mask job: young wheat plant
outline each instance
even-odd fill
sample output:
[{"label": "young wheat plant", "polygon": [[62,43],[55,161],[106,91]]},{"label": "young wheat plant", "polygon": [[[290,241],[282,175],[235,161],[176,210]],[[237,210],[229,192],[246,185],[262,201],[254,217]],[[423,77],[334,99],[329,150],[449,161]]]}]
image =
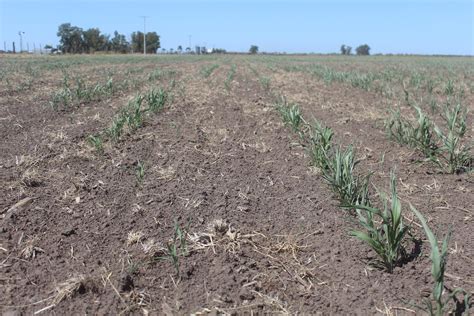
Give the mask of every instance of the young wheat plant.
[{"label": "young wheat plant", "polygon": [[473,158],[470,152],[472,148],[461,143],[467,128],[466,119],[467,111],[458,103],[453,109],[446,106],[445,113],[443,117],[447,126],[447,130],[445,133],[439,126],[435,125],[434,129],[441,142],[440,152],[438,156],[440,162],[446,166],[449,173],[453,173],[472,169]]},{"label": "young wheat plant", "polygon": [[302,124],[303,120],[299,106],[296,104],[288,104],[285,99],[282,99],[276,106],[277,111],[279,112],[285,125],[289,125],[292,129],[294,132],[298,132],[301,124]]},{"label": "young wheat plant", "polygon": [[168,260],[172,261],[177,276],[180,277],[180,257],[185,256],[188,252],[186,240],[186,229],[182,229],[178,223],[175,222],[173,239],[168,242],[166,247],[165,254],[157,258],[159,260]]},{"label": "young wheat plant", "polygon": [[323,126],[318,122],[316,120],[310,128],[310,154],[313,164],[322,170],[326,170],[329,169],[329,157],[332,144],[332,138],[334,134],[331,128]]},{"label": "young wheat plant", "polygon": [[[465,290],[458,288],[450,292],[448,296],[443,301],[445,268],[446,270],[448,251],[448,246],[451,235],[451,229],[443,239],[441,249],[439,247],[437,238],[427,224],[426,220],[418,210],[411,205],[410,206],[412,211],[419,219],[422,225],[431,247],[431,252],[430,256],[432,263],[431,271],[434,282],[434,286],[432,292],[432,301],[428,299],[424,301],[426,308],[422,308],[431,315],[436,316],[441,316],[447,314],[447,303],[452,300],[457,303],[456,295],[462,293],[464,296],[464,312],[468,311],[470,304],[469,302],[471,297]],[[435,303],[433,306],[433,300]]]},{"label": "young wheat plant", "polygon": [[324,164],[327,164],[327,169],[323,169],[323,177],[332,187],[334,191],[338,194],[340,200],[343,205],[365,205],[369,203],[368,192],[370,174],[363,179],[355,175],[354,170],[355,166],[359,163],[355,159],[355,155],[352,146],[349,146],[345,151],[340,147],[336,148],[333,153]]},{"label": "young wheat plant", "polygon": [[391,273],[405,253],[403,244],[405,236],[410,227],[403,225],[402,212],[402,207],[397,194],[395,176],[392,171],[390,185],[391,191],[391,195],[390,199],[384,192],[379,192],[383,206],[383,210],[365,205],[351,205],[350,207],[355,208],[357,213],[359,223],[366,231],[354,231],[350,234],[367,243],[377,254],[379,258],[375,263],[382,266],[390,273]]}]

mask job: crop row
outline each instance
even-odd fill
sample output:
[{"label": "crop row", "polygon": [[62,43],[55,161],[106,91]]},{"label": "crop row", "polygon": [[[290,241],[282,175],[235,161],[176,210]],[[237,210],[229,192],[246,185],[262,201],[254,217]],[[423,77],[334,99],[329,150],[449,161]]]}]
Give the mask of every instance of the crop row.
[{"label": "crop row", "polygon": [[[364,242],[378,255],[378,259],[371,263],[390,273],[408,256],[405,247],[411,228],[403,222],[403,208],[397,193],[395,172],[391,171],[390,184],[390,194],[377,190],[379,201],[372,201],[372,197],[369,193],[371,172],[364,176],[355,175],[358,162],[355,152],[352,146],[345,148],[333,143],[333,131],[316,120],[312,123],[308,123],[303,117],[297,104],[290,104],[283,98],[279,98],[274,107],[280,114],[284,123],[292,129],[299,137],[302,144],[310,155],[312,164],[321,170],[323,178],[333,190],[340,202],[341,207],[349,211],[357,220],[359,229],[351,231],[351,235]],[[455,308],[460,308],[456,296],[462,293],[464,298],[462,306],[465,310],[469,309],[471,296],[465,291],[461,289],[457,289],[448,293],[444,293],[444,276],[447,263],[448,247],[451,231],[444,237],[440,248],[436,237],[428,225],[423,215],[410,204],[411,211],[417,216],[421,223],[431,247],[432,275],[434,282],[431,299],[426,299],[423,306],[416,306],[432,315],[444,315],[453,301]]]}]

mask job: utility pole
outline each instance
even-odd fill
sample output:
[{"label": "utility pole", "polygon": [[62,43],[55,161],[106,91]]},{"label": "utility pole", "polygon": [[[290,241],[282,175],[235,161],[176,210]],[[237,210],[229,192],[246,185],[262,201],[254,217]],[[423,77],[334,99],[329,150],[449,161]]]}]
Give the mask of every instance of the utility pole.
[{"label": "utility pole", "polygon": [[23,45],[22,38],[22,34],[25,34],[25,32],[21,31],[18,32],[20,39],[20,54],[23,50],[23,46],[21,45]]},{"label": "utility pole", "polygon": [[148,16],[141,16],[139,17],[143,18],[144,23],[144,27],[143,40],[144,51],[143,52],[145,56],[146,54],[146,19],[150,17]]},{"label": "utility pole", "polygon": [[191,43],[192,35],[189,35],[189,46],[188,46],[190,49],[191,51]]},{"label": "utility pole", "polygon": [[6,40],[5,42],[4,40],[4,52],[7,52]]}]

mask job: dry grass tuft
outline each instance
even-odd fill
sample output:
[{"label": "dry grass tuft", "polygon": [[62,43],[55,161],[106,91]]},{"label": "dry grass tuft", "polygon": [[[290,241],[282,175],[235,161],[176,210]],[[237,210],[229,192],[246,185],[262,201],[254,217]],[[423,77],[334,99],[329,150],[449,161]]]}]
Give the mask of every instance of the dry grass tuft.
[{"label": "dry grass tuft", "polygon": [[126,244],[128,246],[138,243],[142,241],[144,236],[144,233],[139,231],[130,231],[128,234]]},{"label": "dry grass tuft", "polygon": [[20,183],[26,187],[35,187],[41,185],[42,181],[37,170],[32,168],[28,168],[21,174],[20,179]]},{"label": "dry grass tuft", "polygon": [[151,254],[156,257],[160,257],[165,255],[166,251],[166,248],[160,242],[154,241],[156,240],[152,238],[142,242],[142,247],[145,254]]},{"label": "dry grass tuft", "polygon": [[176,169],[172,166],[165,167],[167,168],[159,167],[157,168],[157,172],[159,176],[157,179],[159,180],[163,180],[168,181],[175,179]]},{"label": "dry grass tuft", "polygon": [[36,238],[31,238],[25,242],[25,246],[20,252],[20,256],[24,258],[25,259],[34,259],[38,253],[42,252],[44,253],[43,249],[36,246],[35,245],[38,239]]},{"label": "dry grass tuft", "polygon": [[79,276],[72,277],[64,282],[59,284],[56,288],[56,294],[53,298],[52,302],[53,306],[58,304],[65,299],[68,298],[72,297],[75,293],[79,292],[84,286],[86,279],[83,275],[79,275]]},{"label": "dry grass tuft", "polygon": [[234,253],[239,249],[243,243],[251,243],[251,238],[258,234],[248,234],[244,235],[234,228],[227,222],[221,219],[216,219],[209,224],[206,231],[192,234],[188,234],[187,238],[193,250],[200,250],[210,248],[216,253],[216,249],[220,247],[227,251]]}]

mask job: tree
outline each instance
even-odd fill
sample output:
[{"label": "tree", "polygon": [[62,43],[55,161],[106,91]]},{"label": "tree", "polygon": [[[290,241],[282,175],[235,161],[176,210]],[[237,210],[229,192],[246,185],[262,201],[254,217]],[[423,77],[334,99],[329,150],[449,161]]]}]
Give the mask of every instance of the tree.
[{"label": "tree", "polygon": [[351,46],[347,46],[343,44],[340,49],[342,55],[351,55],[352,46],[351,48]]},{"label": "tree", "polygon": [[259,49],[258,46],[254,45],[251,45],[250,50],[249,48],[249,53],[252,54],[257,54]]},{"label": "tree", "polygon": [[133,32],[131,35],[131,45],[133,52],[143,52],[143,32],[137,31],[138,32]]},{"label": "tree", "polygon": [[108,49],[109,43],[109,38],[107,35],[101,34],[100,30],[97,28],[91,28],[83,32],[83,34],[84,48],[86,52],[92,53],[96,51],[104,51]]},{"label": "tree", "polygon": [[[156,53],[157,49],[161,48],[160,47],[160,39],[157,33],[155,32],[149,32],[147,33],[146,34],[146,52],[149,53]],[[133,32],[131,36],[131,45],[134,52],[143,52],[143,32],[137,31],[138,32]]]},{"label": "tree", "polygon": [[159,48],[161,47],[160,44],[160,39],[159,35],[155,32],[148,32],[146,35],[146,41],[147,49],[147,53],[156,53]]},{"label": "tree", "polygon": [[370,47],[366,44],[365,44],[358,46],[356,49],[356,54],[359,55],[370,55]]},{"label": "tree", "polygon": [[83,32],[82,28],[77,27],[73,26],[69,23],[62,23],[58,28],[57,36],[60,37],[60,44],[61,42],[60,48],[63,52],[68,53],[79,53],[83,51],[84,43],[83,36]]},{"label": "tree", "polygon": [[181,45],[180,44],[177,48],[177,51],[180,55],[182,53],[183,49]]},{"label": "tree", "polygon": [[343,43],[343,46],[342,44],[340,50],[342,55],[346,55],[346,47]]},{"label": "tree", "polygon": [[110,42],[111,48],[114,52],[119,53],[125,53],[130,50],[129,49],[130,44],[129,43],[126,39],[125,35],[117,33],[119,32],[117,31],[114,32],[114,37],[112,38]]}]

